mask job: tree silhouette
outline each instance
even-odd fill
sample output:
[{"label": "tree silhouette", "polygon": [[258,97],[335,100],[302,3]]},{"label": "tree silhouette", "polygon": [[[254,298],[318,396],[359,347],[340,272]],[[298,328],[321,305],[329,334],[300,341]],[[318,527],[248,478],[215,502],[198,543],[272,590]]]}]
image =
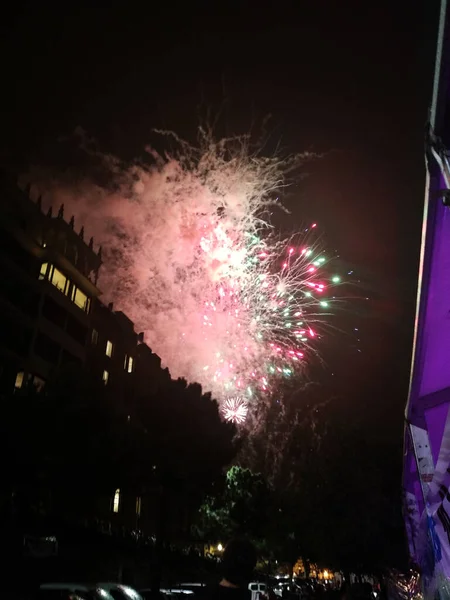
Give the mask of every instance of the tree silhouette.
[{"label": "tree silhouette", "polygon": [[217,485],[213,493],[206,498],[200,510],[199,516],[195,529],[196,534],[206,541],[212,542],[229,538],[240,535],[246,536],[261,544],[265,538],[266,534],[267,524],[271,517],[270,511],[272,498],[270,490],[262,476],[242,467],[235,465],[228,470],[224,481]]}]

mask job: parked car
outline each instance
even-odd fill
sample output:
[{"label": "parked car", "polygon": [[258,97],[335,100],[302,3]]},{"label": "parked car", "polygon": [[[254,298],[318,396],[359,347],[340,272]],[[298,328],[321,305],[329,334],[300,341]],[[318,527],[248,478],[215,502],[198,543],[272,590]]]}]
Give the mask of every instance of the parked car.
[{"label": "parked car", "polygon": [[206,592],[207,588],[206,584],[204,583],[180,583],[178,587],[185,591],[187,591],[192,592],[195,596],[195,598],[198,598],[202,596]]},{"label": "parked car", "polygon": [[108,593],[112,600],[144,600],[141,594],[140,594],[134,589],[129,586],[118,583],[110,582],[112,583],[101,583],[97,584],[97,587],[104,591]]},{"label": "parked car", "polygon": [[40,585],[37,595],[37,600],[114,600],[106,591],[103,595],[101,591],[94,586],[77,583],[49,583]]},{"label": "parked car", "polygon": [[49,583],[41,585],[38,592],[37,600],[143,600],[143,597],[135,590],[128,586],[117,583],[104,583],[92,584],[70,583]]},{"label": "parked car", "polygon": [[[160,590],[160,594],[168,600],[193,600],[195,597],[194,592],[180,588],[164,588]],[[153,590],[150,588],[146,588],[139,591],[139,592],[143,600],[150,600],[154,598]]]}]

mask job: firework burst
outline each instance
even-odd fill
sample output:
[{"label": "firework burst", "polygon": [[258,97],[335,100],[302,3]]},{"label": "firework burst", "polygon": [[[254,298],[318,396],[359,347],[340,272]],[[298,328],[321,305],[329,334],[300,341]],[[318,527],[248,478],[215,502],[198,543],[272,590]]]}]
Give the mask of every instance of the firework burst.
[{"label": "firework burst", "polygon": [[[198,382],[218,400],[224,411],[231,411],[230,397],[240,396],[239,406],[250,409],[273,392],[280,377],[291,377],[317,350],[316,344],[328,309],[327,288],[339,282],[326,275],[327,260],[318,248],[315,223],[305,232],[286,241],[277,239],[268,220],[269,209],[278,203],[277,193],[284,185],[286,173],[300,165],[307,156],[297,156],[282,160],[276,157],[269,158],[251,152],[248,138],[214,141],[210,135],[202,132],[199,147],[193,147],[170,134],[178,149],[170,156],[163,157],[151,151],[151,165],[124,166],[115,158],[101,157],[111,179],[111,186],[106,189],[86,179],[65,186],[61,180],[45,185],[48,200],[66,203],[85,227],[103,247],[104,265],[100,283],[105,297],[126,313],[146,335],[146,340],[174,376]],[[239,422],[245,419],[244,409],[239,408]]]},{"label": "firework burst", "polygon": [[246,419],[248,411],[248,406],[246,402],[240,397],[228,398],[223,405],[222,410],[223,417],[228,421],[232,422],[236,424],[243,424]]}]

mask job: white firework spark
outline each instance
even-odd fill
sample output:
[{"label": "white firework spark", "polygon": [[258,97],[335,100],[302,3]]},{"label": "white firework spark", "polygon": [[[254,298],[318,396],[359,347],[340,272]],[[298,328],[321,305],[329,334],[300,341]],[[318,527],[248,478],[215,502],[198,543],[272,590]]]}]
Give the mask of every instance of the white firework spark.
[{"label": "white firework spark", "polygon": [[248,407],[245,401],[240,397],[234,397],[226,400],[223,406],[222,411],[223,417],[228,421],[232,422],[236,424],[243,424],[246,419],[248,411]]}]

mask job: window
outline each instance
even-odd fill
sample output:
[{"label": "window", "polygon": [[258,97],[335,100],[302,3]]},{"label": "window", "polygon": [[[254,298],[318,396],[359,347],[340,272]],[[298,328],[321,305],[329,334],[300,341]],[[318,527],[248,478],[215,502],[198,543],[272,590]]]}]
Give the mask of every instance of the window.
[{"label": "window", "polygon": [[109,372],[105,370],[104,369],[102,378],[104,385],[106,385],[108,384],[109,376]]},{"label": "window", "polygon": [[120,489],[116,489],[113,500],[113,511],[114,513],[118,513],[119,512],[120,502]]},{"label": "window", "polygon": [[21,389],[23,384],[24,377],[24,373],[23,371],[19,371],[16,376],[15,383],[15,389]]},{"label": "window", "polygon": [[97,345],[98,341],[98,331],[94,329],[92,331],[91,338],[91,342],[93,345]]},{"label": "window", "polygon": [[106,344],[106,354],[108,357],[112,357],[113,350],[113,346],[112,342],[108,340]]},{"label": "window", "polygon": [[40,270],[39,278],[40,280],[47,279],[48,263],[42,263]]},{"label": "window", "polygon": [[124,369],[129,373],[131,373],[133,370],[133,364],[134,362],[133,357],[126,355],[125,354]]},{"label": "window", "polygon": [[61,271],[54,266],[48,263],[42,263],[40,270],[39,279],[43,280],[48,279],[56,288],[69,297],[72,302],[82,310],[89,313],[91,301],[89,297],[72,283]]},{"label": "window", "polygon": [[65,293],[68,282],[67,277],[60,271],[55,267],[53,267],[53,271],[51,275],[51,283],[58,289],[64,293]]},{"label": "window", "polygon": [[136,514],[139,518],[141,515],[141,498],[139,495],[136,499]]},{"label": "window", "polygon": [[85,311],[88,312],[88,297],[81,290],[74,286],[73,289],[72,297],[72,301],[80,308]]}]

